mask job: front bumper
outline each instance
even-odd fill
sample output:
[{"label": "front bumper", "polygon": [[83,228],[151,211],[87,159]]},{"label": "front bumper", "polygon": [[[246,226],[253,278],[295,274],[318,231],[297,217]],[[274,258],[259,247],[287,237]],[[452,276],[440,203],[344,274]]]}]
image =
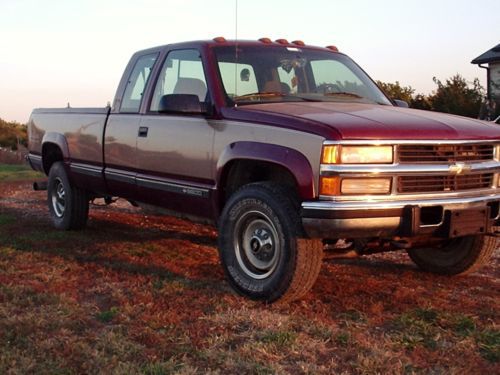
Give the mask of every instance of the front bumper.
[{"label": "front bumper", "polygon": [[307,235],[312,238],[360,238],[404,236],[408,237],[423,235],[448,238],[466,235],[492,233],[494,225],[498,225],[500,214],[499,204],[500,200],[500,194],[489,194],[484,196],[438,199],[381,201],[358,201],[354,202],[336,201],[317,201],[303,202],[301,213],[303,227]]}]

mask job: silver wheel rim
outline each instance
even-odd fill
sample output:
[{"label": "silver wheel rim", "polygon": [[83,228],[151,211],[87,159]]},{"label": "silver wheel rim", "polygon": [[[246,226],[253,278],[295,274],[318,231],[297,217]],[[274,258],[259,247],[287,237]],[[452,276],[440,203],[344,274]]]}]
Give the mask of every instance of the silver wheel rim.
[{"label": "silver wheel rim", "polygon": [[66,204],[66,194],[62,180],[58,176],[55,180],[54,188],[52,190],[51,198],[53,210],[56,216],[59,218],[63,217],[64,215]]},{"label": "silver wheel rim", "polygon": [[277,230],[274,224],[268,216],[259,211],[251,211],[245,213],[237,220],[233,237],[235,253],[239,265],[244,273],[254,279],[264,279],[270,276],[276,269],[281,253],[281,245]]}]

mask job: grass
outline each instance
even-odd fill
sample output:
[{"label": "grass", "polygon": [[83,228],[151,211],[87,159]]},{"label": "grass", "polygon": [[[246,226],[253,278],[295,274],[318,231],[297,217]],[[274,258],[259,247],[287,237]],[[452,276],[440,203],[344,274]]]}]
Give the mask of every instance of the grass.
[{"label": "grass", "polygon": [[260,340],[264,343],[270,344],[275,346],[279,349],[281,349],[293,346],[297,338],[297,334],[295,332],[287,331],[276,331],[272,330],[264,333]]},{"label": "grass", "polygon": [[[0,373],[74,374],[79,373],[181,374],[223,373],[238,374],[359,374],[498,373],[500,344],[497,279],[498,254],[480,274],[454,279],[424,274],[409,266],[406,258],[393,258],[393,254],[378,256],[375,267],[366,260],[347,264],[325,263],[315,287],[303,300],[285,305],[266,305],[237,297],[226,284],[219,262],[213,228],[167,217],[148,216],[111,207],[91,210],[88,230],[64,232],[54,231],[45,212],[44,194],[18,191],[0,204]],[[16,186],[3,181],[0,185],[1,198],[8,196],[2,188]]]},{"label": "grass", "polygon": [[428,349],[435,350],[439,343],[438,341],[441,336],[440,333],[440,326],[437,324],[438,312],[432,309],[423,309],[419,308],[402,314],[394,320],[394,329],[396,342],[409,349],[414,349],[418,346],[422,346]]},{"label": "grass", "polygon": [[15,222],[15,218],[13,216],[6,214],[0,214],[0,226],[3,225],[7,225],[11,224]]},{"label": "grass", "polygon": [[481,355],[488,361],[496,363],[500,362],[500,330],[484,329],[476,334],[476,339]]},{"label": "grass", "polygon": [[112,307],[108,310],[102,311],[97,314],[96,317],[100,322],[104,323],[108,323],[112,321],[116,317],[119,312],[118,308],[116,307]]},{"label": "grass", "polygon": [[16,165],[0,164],[0,182],[9,182],[27,180],[33,180],[47,178],[44,174],[32,170],[29,166],[25,165]]},{"label": "grass", "polygon": [[412,350],[420,346],[431,350],[435,350],[445,347],[449,341],[450,337],[459,342],[469,338],[474,340],[478,351],[483,358],[493,363],[499,362],[500,356],[500,330],[493,328],[480,329],[472,317],[464,315],[460,313],[448,312],[441,312],[434,309],[427,309],[417,308],[401,315],[395,319],[392,333],[395,340],[406,348]]},{"label": "grass", "polygon": [[341,332],[336,335],[335,336],[335,341],[339,346],[344,348],[347,347],[350,339],[350,337],[349,333],[345,332]]}]

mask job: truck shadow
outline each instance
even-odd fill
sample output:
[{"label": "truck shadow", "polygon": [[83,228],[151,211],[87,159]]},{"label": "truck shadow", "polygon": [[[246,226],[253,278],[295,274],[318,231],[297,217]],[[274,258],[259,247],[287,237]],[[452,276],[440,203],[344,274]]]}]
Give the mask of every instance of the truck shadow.
[{"label": "truck shadow", "polygon": [[[211,268],[199,252],[200,248],[216,255],[216,238],[208,234],[189,232],[182,229],[174,230],[152,227],[140,227],[100,218],[92,218],[87,229],[80,231],[59,231],[53,228],[48,218],[20,215],[19,210],[0,206],[0,235],[2,246],[17,251],[42,254],[57,257],[84,265],[93,265],[122,273],[157,277],[162,281],[175,282],[193,289],[208,289],[212,292],[230,291],[222,281],[222,272],[201,272],[201,276],[189,277],[168,268],[168,261],[179,257],[178,253],[186,251],[181,257],[191,257],[201,270]],[[154,263],[165,263],[165,265],[146,264],[148,261],[147,256],[154,257]],[[161,246],[166,241],[175,241],[176,247]],[[137,254],[137,249],[150,246],[149,251]],[[155,250],[161,250],[160,254],[155,254]]]}]

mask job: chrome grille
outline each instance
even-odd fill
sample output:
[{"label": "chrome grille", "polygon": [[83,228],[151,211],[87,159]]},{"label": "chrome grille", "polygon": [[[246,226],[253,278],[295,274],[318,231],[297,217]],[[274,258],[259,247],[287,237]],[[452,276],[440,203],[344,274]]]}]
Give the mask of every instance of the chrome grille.
[{"label": "chrome grille", "polygon": [[494,146],[491,144],[445,144],[441,145],[398,145],[399,163],[404,164],[414,163],[431,164],[455,162],[478,162],[492,160],[494,159]]},{"label": "chrome grille", "polygon": [[493,185],[494,173],[483,173],[481,174],[453,175],[440,175],[436,176],[432,175],[408,176],[399,176],[397,185],[398,193],[411,193],[444,192],[451,192],[490,188]]}]

